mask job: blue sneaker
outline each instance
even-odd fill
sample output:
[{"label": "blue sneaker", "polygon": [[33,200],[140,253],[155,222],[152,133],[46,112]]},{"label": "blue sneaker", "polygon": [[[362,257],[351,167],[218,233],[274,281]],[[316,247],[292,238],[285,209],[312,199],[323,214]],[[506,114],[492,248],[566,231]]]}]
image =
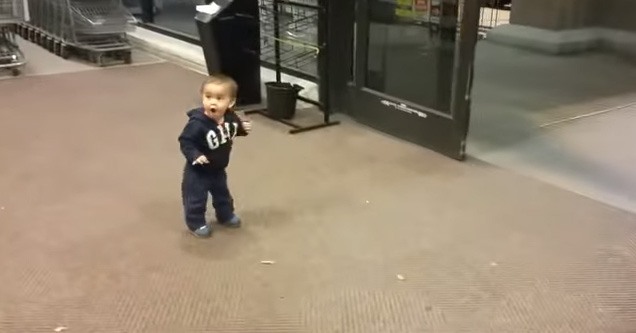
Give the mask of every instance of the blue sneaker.
[{"label": "blue sneaker", "polygon": [[194,236],[200,238],[207,238],[211,237],[212,233],[212,229],[210,226],[206,225],[203,226],[193,231],[191,231]]},{"label": "blue sneaker", "polygon": [[237,215],[233,215],[233,216],[230,220],[223,222],[219,221],[219,224],[229,228],[240,228],[241,226],[241,220]]}]

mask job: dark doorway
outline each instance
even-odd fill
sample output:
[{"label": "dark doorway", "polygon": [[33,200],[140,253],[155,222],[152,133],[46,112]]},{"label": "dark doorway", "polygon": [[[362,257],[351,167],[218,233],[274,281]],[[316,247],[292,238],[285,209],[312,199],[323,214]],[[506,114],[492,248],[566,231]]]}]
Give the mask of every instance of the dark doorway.
[{"label": "dark doorway", "polygon": [[329,66],[331,71],[332,106],[338,111],[348,113],[361,123],[434,150],[460,160],[464,158],[470,103],[471,77],[479,17],[479,5],[477,0],[460,1],[456,0],[339,0],[330,4],[329,45],[331,50]]}]

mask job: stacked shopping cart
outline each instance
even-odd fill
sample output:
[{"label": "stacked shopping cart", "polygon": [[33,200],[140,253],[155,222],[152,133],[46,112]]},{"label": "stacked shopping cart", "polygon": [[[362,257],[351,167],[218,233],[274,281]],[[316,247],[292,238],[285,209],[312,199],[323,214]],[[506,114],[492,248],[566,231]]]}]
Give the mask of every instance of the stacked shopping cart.
[{"label": "stacked shopping cart", "polygon": [[109,59],[119,60],[129,64],[132,60],[131,55],[131,46],[126,35],[128,29],[134,25],[135,19],[124,7],[121,0],[31,0],[29,4],[30,22],[21,25],[19,31],[23,37],[66,59],[72,54],[86,57],[91,61],[102,66],[106,65]]},{"label": "stacked shopping cart", "polygon": [[17,44],[15,38],[15,31],[18,24],[25,20],[24,0],[0,0],[0,69],[10,69],[15,76],[20,75],[20,69],[26,62],[23,54]]}]

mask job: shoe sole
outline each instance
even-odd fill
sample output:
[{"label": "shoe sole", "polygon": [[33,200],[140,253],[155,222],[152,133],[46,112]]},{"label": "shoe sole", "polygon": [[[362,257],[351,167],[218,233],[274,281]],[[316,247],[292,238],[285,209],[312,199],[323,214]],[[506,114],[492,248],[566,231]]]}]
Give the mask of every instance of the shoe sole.
[{"label": "shoe sole", "polygon": [[208,234],[203,235],[201,234],[197,234],[196,232],[192,231],[190,231],[190,235],[191,233],[194,237],[203,239],[211,237],[213,232],[211,232]]}]

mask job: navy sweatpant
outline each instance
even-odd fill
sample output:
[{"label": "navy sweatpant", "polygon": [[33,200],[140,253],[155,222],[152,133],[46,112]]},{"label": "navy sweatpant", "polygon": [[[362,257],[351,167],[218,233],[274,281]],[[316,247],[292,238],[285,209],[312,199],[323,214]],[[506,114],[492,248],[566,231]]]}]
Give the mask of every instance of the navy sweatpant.
[{"label": "navy sweatpant", "polygon": [[182,185],[182,195],[184,210],[186,224],[190,230],[196,230],[206,224],[205,215],[207,207],[208,194],[212,196],[213,206],[216,212],[217,221],[222,222],[226,222],[232,219],[234,215],[234,210],[233,199],[230,193],[227,182],[227,174],[225,170],[206,170],[200,166],[191,166],[187,165],[184,170]]}]

